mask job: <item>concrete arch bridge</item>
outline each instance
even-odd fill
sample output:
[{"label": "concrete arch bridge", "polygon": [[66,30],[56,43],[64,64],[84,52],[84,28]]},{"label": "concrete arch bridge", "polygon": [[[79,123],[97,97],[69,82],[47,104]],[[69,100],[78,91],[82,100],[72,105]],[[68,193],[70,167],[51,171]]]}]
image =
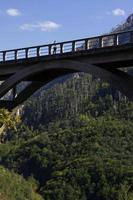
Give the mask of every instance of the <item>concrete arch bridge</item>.
[{"label": "concrete arch bridge", "polygon": [[[92,74],[94,76],[112,84],[120,91],[132,100],[133,100],[133,76],[121,69],[129,68],[132,72],[133,60],[133,31],[127,31],[129,32],[124,32],[82,39],[69,41],[64,42],[24,48],[0,51],[0,81],[3,81],[0,87],[0,108],[6,108],[11,110],[21,104],[27,99],[36,91],[41,87],[54,79],[64,75],[76,72],[83,72]],[[21,92],[17,93],[17,85],[23,81],[29,81],[30,85],[29,83]],[[4,95],[10,91],[12,89],[12,100],[3,100]]]}]

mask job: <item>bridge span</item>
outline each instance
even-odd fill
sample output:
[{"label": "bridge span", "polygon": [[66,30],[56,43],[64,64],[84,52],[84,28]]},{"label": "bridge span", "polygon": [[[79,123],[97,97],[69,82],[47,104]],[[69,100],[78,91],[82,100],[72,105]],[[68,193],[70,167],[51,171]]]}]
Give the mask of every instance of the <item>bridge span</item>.
[{"label": "bridge span", "polygon": [[[64,42],[24,48],[0,51],[0,81],[3,81],[0,87],[0,108],[6,108],[11,110],[17,106],[21,104],[28,98],[37,90],[44,85],[54,79],[64,75],[76,72],[83,72],[92,74],[94,76],[112,84],[120,91],[132,100],[133,100],[133,76],[127,72],[128,68],[132,69],[133,63],[133,31],[129,31],[125,32],[115,33],[94,37],[81,39]],[[29,81],[29,84],[21,92],[17,93],[17,85],[23,81]],[[8,91],[12,90],[12,100],[4,100],[3,97]]]}]

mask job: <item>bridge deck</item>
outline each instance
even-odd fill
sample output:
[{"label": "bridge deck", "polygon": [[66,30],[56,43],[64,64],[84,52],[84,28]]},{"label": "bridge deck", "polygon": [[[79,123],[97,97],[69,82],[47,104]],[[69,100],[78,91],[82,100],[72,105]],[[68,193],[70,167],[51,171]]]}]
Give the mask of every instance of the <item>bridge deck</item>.
[{"label": "bridge deck", "polygon": [[89,51],[94,53],[94,50],[103,49],[104,52],[106,48],[111,50],[111,46],[116,48],[124,45],[133,44],[133,31],[128,31],[126,32],[115,33],[111,34],[103,35],[95,37],[81,39],[63,42],[59,43],[55,43],[37,46],[35,46],[24,48],[14,49],[10,50],[0,51],[0,64],[11,61],[20,61],[29,59],[38,58],[40,59],[41,57],[50,58],[50,59],[55,58],[55,54],[59,58],[65,55],[70,55],[68,56],[74,55],[80,52],[81,54]]}]

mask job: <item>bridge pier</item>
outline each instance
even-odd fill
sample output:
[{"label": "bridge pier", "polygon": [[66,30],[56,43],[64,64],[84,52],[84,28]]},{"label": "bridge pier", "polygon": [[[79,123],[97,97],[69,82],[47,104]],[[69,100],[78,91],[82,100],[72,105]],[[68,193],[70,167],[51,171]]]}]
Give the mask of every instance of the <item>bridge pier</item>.
[{"label": "bridge pier", "polygon": [[12,89],[12,98],[14,101],[17,96],[17,85],[15,85]]}]

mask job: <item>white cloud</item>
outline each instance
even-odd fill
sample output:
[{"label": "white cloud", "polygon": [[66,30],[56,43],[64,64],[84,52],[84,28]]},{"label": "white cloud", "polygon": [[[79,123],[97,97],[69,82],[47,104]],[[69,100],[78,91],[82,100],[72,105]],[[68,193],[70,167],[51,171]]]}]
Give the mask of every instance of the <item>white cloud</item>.
[{"label": "white cloud", "polygon": [[60,26],[60,25],[54,22],[50,21],[43,21],[45,22],[41,22],[38,24],[41,30],[44,31],[50,31],[54,29],[58,29]]},{"label": "white cloud", "polygon": [[112,14],[116,16],[125,16],[126,14],[125,10],[118,8],[113,10],[112,9]]},{"label": "white cloud", "polygon": [[12,8],[10,8],[6,10],[6,13],[10,16],[15,17],[16,16],[20,16],[21,14],[21,13],[18,9]]},{"label": "white cloud", "polygon": [[33,31],[38,29],[42,31],[46,31],[44,32],[49,31],[51,31],[59,28],[61,25],[51,21],[43,21],[45,22],[40,22],[33,24],[24,24],[20,26],[21,31],[22,30]]}]

